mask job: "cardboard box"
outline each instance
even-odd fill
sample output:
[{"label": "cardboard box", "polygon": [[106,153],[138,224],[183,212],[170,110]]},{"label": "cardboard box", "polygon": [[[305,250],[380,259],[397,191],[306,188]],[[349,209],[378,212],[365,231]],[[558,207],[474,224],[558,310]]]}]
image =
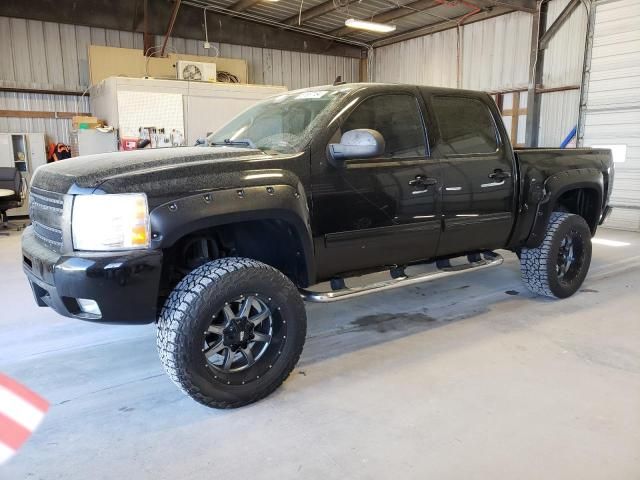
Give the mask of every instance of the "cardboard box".
[{"label": "cardboard box", "polygon": [[91,116],[72,116],[72,125],[73,129],[79,129],[81,125],[86,125],[85,129],[86,128],[95,128],[102,125],[100,121],[99,121],[97,117]]}]

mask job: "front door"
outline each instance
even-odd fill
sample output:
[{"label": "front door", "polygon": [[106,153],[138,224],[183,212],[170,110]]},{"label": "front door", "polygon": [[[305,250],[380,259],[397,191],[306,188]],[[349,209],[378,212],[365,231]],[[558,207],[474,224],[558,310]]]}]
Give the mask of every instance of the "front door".
[{"label": "front door", "polygon": [[381,133],[385,141],[385,153],[378,158],[351,159],[336,167],[325,160],[313,162],[313,208],[318,275],[323,279],[336,274],[396,264],[403,264],[429,258],[435,254],[440,231],[440,222],[438,216],[440,193],[439,189],[440,177],[438,162],[429,157],[421,102],[412,90],[401,91],[370,96],[361,100],[337,129],[330,143],[338,143],[342,133],[355,129],[373,129]]}]

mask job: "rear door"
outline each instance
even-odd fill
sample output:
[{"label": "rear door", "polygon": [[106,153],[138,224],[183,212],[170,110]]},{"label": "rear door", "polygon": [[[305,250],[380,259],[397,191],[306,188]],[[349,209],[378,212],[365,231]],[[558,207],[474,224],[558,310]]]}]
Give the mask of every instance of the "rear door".
[{"label": "rear door", "polygon": [[415,89],[398,87],[397,91],[386,91],[361,98],[345,116],[344,120],[334,133],[330,143],[338,143],[343,132],[364,128],[377,130],[385,139],[385,153],[378,158],[350,159],[338,167],[331,165],[325,158],[313,160],[313,208],[318,274],[322,276],[393,264],[402,264],[434,256],[440,232],[438,213],[440,194],[438,186],[440,181],[438,164],[429,155],[423,116],[423,102]]},{"label": "rear door", "polygon": [[428,103],[438,126],[432,155],[440,161],[442,168],[442,188],[443,196],[442,213],[444,226],[437,252],[441,256],[482,249],[493,249],[503,247],[509,238],[515,216],[514,175],[515,171],[511,147],[505,144],[493,110],[490,106],[490,97],[467,95],[457,92],[453,94],[433,94],[429,96]]}]

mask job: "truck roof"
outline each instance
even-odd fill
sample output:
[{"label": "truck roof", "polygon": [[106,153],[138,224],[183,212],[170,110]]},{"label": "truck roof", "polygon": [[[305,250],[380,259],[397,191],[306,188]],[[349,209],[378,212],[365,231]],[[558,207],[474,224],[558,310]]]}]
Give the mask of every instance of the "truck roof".
[{"label": "truck roof", "polygon": [[350,89],[370,89],[379,91],[383,91],[387,89],[391,90],[400,87],[415,87],[425,92],[432,93],[462,93],[468,96],[485,96],[489,94],[483,91],[442,87],[437,86],[395,83],[360,82],[359,82],[353,83],[342,83],[338,85],[325,85],[293,90],[287,92],[287,94],[295,92],[318,91],[330,91]]}]

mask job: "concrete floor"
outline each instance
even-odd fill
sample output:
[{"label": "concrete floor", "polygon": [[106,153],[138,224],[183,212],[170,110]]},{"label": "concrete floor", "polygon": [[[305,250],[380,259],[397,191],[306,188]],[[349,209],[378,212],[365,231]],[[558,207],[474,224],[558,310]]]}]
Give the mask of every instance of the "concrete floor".
[{"label": "concrete floor", "polygon": [[0,237],[0,369],[49,398],[53,406],[41,427],[14,459],[0,469],[1,479],[180,479],[246,477],[257,479],[321,478],[326,479],[432,478],[437,479],[640,479],[640,235],[601,230],[598,240],[616,240],[620,244],[596,244],[591,272],[579,294],[563,302],[531,297],[521,284],[515,256],[507,253],[502,267],[325,306],[309,305],[309,336],[301,361],[289,379],[274,395],[252,406],[232,411],[209,410],[184,397],[163,373],[155,351],[153,326],[123,327],[97,325],[61,318],[48,309],[36,308],[20,267],[19,236]]}]

